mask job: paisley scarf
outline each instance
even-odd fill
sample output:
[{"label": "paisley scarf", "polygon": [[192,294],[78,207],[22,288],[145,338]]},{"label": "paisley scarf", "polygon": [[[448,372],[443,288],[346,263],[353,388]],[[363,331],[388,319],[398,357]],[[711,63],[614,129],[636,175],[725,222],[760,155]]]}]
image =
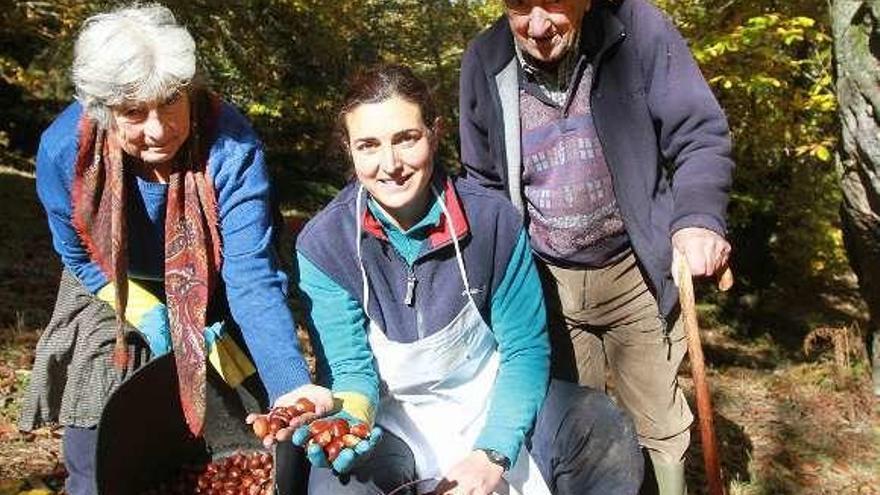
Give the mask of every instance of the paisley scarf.
[{"label": "paisley scarf", "polygon": [[[221,240],[219,236],[217,208],[213,186],[206,172],[210,147],[214,140],[220,108],[219,98],[205,91],[191,91],[190,137],[178,152],[169,178],[165,224],[165,253],[164,285],[182,407],[190,431],[197,436],[203,431],[205,407],[206,353],[203,333],[209,299],[218,281],[221,262]],[[126,174],[120,138],[114,130],[101,128],[85,114],[79,122],[78,151],[71,194],[73,207],[72,222],[90,257],[115,286],[117,330],[113,361],[117,369],[124,370],[128,360],[125,339],[125,309],[127,301],[128,237],[126,221]]]}]

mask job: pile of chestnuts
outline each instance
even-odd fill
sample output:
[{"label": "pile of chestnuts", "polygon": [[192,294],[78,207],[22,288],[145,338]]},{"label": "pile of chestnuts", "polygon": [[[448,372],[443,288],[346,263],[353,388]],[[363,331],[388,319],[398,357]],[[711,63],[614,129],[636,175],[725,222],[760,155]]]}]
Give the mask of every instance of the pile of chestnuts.
[{"label": "pile of chestnuts", "polygon": [[163,483],[144,492],[140,495],[271,495],[273,491],[272,482],[273,460],[271,455],[267,453],[237,453],[231,456],[206,464],[183,467],[175,479]]},{"label": "pile of chestnuts", "polygon": [[[309,436],[308,445],[317,444],[323,449],[329,462],[333,462],[344,447],[353,447],[363,440],[370,437],[370,429],[366,424],[362,423],[351,425],[346,420],[339,418],[328,418],[313,420],[309,425]],[[306,398],[300,398],[291,406],[273,408],[267,415],[261,415],[254,419],[252,425],[255,435],[261,439],[273,438],[278,431],[289,426],[292,420],[306,414],[314,415],[316,409],[314,404]]]},{"label": "pile of chestnuts", "polygon": [[[216,460],[210,463],[183,467],[175,478],[141,493],[141,495],[272,495],[273,457],[268,453],[237,453],[231,456]],[[351,424],[342,418],[323,418],[310,422],[308,445],[318,444],[324,451],[329,461],[333,462],[344,448],[351,448],[370,436],[370,428],[364,423]],[[316,405],[307,399],[301,398],[291,406],[273,408],[266,414],[256,415],[251,424],[254,433],[267,446],[274,440],[277,432],[290,426],[294,419],[307,415],[315,417]]]},{"label": "pile of chestnuts", "polygon": [[364,423],[357,423],[350,426],[347,420],[339,418],[318,419],[309,425],[309,436],[308,445],[317,444],[323,448],[329,462],[333,462],[339,454],[343,448],[351,448],[370,436],[370,428]]}]

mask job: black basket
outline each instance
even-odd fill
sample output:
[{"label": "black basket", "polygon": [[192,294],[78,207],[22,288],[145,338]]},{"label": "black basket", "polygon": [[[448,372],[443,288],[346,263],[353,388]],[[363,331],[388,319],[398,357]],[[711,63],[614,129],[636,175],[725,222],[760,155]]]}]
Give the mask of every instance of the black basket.
[{"label": "black basket", "polygon": [[[265,393],[255,375],[235,389],[230,388],[208,365],[206,419],[203,437],[197,438],[190,434],[182,412],[173,353],[150,362],[131,376],[111,396],[103,410],[97,433],[96,470],[97,491],[99,495],[138,494],[175,476],[183,466],[209,462],[235,453],[265,451],[263,446],[243,421],[248,412],[265,411]],[[294,495],[306,493],[308,471],[302,450],[284,441],[274,448],[274,468],[275,494],[280,495]]]}]

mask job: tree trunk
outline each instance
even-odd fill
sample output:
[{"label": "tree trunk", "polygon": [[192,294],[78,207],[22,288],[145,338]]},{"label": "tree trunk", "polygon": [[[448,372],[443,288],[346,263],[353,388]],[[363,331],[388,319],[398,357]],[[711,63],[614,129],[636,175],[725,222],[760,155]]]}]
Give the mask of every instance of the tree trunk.
[{"label": "tree trunk", "polygon": [[880,0],[831,0],[831,12],[835,57],[835,66],[841,128],[841,143],[839,153],[839,162],[844,200],[841,211],[845,242],[851,264],[858,277],[862,294],[869,307],[871,321],[867,332],[874,373],[874,392],[880,396],[880,119],[880,25]]}]

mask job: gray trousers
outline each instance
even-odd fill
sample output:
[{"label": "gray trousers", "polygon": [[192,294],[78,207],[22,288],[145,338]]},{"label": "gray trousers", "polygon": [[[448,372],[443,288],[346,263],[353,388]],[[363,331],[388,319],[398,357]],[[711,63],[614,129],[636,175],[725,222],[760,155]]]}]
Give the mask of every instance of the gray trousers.
[{"label": "gray trousers", "polygon": [[552,350],[552,373],[554,378],[575,382],[605,391],[607,375],[611,376],[614,395],[622,407],[633,417],[641,445],[667,462],[674,463],[681,461],[690,441],[689,429],[693,417],[677,380],[677,372],[686,351],[686,343],[681,319],[668,323],[660,313],[656,300],[649,290],[633,254],[629,253],[616,263],[599,269],[561,268],[537,261],[546,298]]}]

